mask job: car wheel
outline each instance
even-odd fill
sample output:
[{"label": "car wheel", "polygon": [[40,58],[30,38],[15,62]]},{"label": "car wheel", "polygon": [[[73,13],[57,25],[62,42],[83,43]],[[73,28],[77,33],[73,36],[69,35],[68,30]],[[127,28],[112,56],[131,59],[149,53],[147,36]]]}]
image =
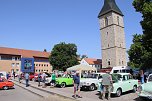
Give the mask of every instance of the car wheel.
[{"label": "car wheel", "polygon": [[91,84],[89,90],[94,91],[95,89],[95,85],[93,84]]},{"label": "car wheel", "polygon": [[137,90],[137,86],[135,85],[134,85],[133,90],[134,94]]},{"label": "car wheel", "polygon": [[117,89],[116,94],[117,97],[120,97],[122,93],[122,91],[119,87],[119,89]]},{"label": "car wheel", "polygon": [[6,86],[3,87],[4,90],[8,90],[8,87]]},{"label": "car wheel", "polygon": [[60,86],[61,88],[65,88],[66,84],[67,83],[62,82]]}]

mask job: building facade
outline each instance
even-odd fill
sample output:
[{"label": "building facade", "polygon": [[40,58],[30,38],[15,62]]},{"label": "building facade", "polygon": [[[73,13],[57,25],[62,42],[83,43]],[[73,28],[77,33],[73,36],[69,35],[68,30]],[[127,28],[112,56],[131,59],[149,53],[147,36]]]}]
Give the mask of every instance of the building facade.
[{"label": "building facade", "polygon": [[97,72],[98,70],[99,72],[102,67],[102,60],[100,59],[89,58],[85,58],[81,60],[80,64],[89,65],[87,66],[95,67],[97,70]]},{"label": "building facade", "polygon": [[38,51],[28,50],[18,49],[12,48],[0,47],[0,71],[13,72],[13,71],[17,73],[19,72],[23,72],[21,70],[22,58],[30,58],[34,59],[33,68],[34,66],[34,73],[37,73],[45,71],[50,72],[52,72],[52,67],[49,62],[49,57],[50,53],[48,52],[44,52]]},{"label": "building facade", "polygon": [[104,68],[118,66],[125,66],[127,65],[126,60],[126,48],[125,37],[124,28],[123,15],[121,11],[118,7],[115,1],[116,0],[105,0],[104,3],[104,5],[100,12],[98,16],[100,25],[101,38],[102,48],[102,67]]}]

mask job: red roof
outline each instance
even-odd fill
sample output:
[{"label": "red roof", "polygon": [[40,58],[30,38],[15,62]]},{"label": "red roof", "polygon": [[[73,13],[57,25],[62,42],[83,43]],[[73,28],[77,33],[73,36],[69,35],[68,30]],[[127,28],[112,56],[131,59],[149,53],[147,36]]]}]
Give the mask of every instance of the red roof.
[{"label": "red roof", "polygon": [[84,58],[84,59],[87,63],[91,65],[92,64],[102,64],[102,59],[98,59],[90,58]]},{"label": "red roof", "polygon": [[39,51],[29,50],[20,49],[12,48],[0,47],[0,54],[14,55],[22,55],[20,56],[30,58],[37,57],[48,58],[50,54],[49,52],[43,52]]}]

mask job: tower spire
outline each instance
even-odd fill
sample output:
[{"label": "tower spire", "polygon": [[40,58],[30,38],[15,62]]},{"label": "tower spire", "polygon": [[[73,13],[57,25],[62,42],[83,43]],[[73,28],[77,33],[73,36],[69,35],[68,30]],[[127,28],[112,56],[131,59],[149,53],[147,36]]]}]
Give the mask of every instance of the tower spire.
[{"label": "tower spire", "polygon": [[98,16],[98,18],[101,16],[110,12],[114,12],[119,14],[123,16],[123,14],[119,8],[118,7],[115,1],[116,0],[104,0],[104,5],[100,12]]}]

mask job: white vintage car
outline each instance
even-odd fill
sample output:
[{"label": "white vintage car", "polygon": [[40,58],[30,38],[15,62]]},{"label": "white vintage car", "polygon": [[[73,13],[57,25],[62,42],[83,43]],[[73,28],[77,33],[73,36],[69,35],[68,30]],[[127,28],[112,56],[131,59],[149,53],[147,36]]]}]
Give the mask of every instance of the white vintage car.
[{"label": "white vintage car", "polygon": [[106,73],[94,73],[92,74],[86,78],[82,78],[80,81],[80,85],[81,89],[87,88],[91,91],[95,90],[97,88],[98,84],[102,79],[102,75]]}]

